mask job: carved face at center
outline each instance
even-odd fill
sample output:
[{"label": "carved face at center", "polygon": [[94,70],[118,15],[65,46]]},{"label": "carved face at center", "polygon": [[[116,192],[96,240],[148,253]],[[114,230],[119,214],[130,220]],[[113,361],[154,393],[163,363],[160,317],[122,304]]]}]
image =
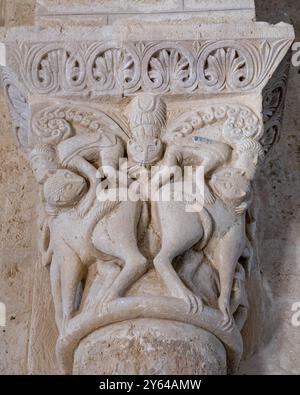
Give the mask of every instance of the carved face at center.
[{"label": "carved face at center", "polygon": [[142,165],[150,165],[155,163],[161,159],[163,152],[163,145],[160,139],[156,138],[143,138],[138,140],[132,139],[129,140],[127,146],[128,157],[133,160],[133,161]]}]

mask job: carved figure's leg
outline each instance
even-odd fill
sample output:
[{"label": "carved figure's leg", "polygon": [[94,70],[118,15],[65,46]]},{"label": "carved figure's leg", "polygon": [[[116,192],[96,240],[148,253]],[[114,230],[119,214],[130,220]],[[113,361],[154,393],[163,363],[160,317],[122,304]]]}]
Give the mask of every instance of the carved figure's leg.
[{"label": "carved figure's leg", "polygon": [[202,310],[203,306],[202,301],[197,297],[185,286],[172,266],[172,262],[175,257],[187,251],[203,238],[204,233],[200,218],[199,213],[190,213],[185,211],[185,204],[178,202],[158,202],[157,204],[161,226],[162,236],[162,245],[161,250],[154,260],[154,266],[163,279],[172,296],[184,299],[188,305],[188,310],[194,313],[199,310]]},{"label": "carved figure's leg", "polygon": [[223,328],[228,330],[233,324],[233,318],[231,313],[230,302],[233,280],[238,260],[242,254],[245,246],[245,238],[243,234],[243,226],[244,221],[241,221],[241,224],[231,228],[219,243],[215,251],[215,263],[217,264],[217,268],[219,272],[220,282],[220,295],[218,301],[219,307],[224,316],[224,324]]},{"label": "carved figure's leg", "polygon": [[[215,169],[219,163],[219,159],[218,161],[215,157],[206,157],[201,164],[204,168],[204,177],[205,179],[206,175]],[[215,197],[212,192],[208,184],[207,185],[207,180],[204,180],[204,201],[205,205],[212,205],[215,201]]]},{"label": "carved figure's leg", "polygon": [[128,202],[121,203],[117,210],[110,215],[108,219],[106,218],[99,222],[94,230],[92,239],[94,244],[97,249],[107,254],[118,258],[124,262],[124,266],[120,273],[114,281],[110,288],[101,299],[100,303],[107,302],[123,296],[127,289],[145,273],[148,267],[147,259],[140,253],[137,244],[137,227],[140,214],[141,202]]},{"label": "carved figure's leg", "polygon": [[64,331],[68,322],[74,312],[75,306],[75,299],[78,286],[79,283],[83,277],[84,273],[84,267],[80,259],[76,253],[70,247],[65,244],[64,243],[59,252],[58,260],[60,260],[61,282],[62,306],[62,316],[63,314],[62,322],[63,320],[62,327]]},{"label": "carved figure's leg", "polygon": [[165,251],[161,251],[156,257],[153,262],[155,267],[157,271],[163,279],[171,295],[177,298],[183,299],[187,303],[188,307],[188,312],[194,314],[203,309],[203,304],[200,298],[196,296],[193,292],[188,289],[180,279],[177,273],[174,269],[172,265],[172,258]]},{"label": "carved figure's leg", "polygon": [[59,263],[60,263],[59,259],[58,259],[56,254],[54,254],[52,258],[51,264],[50,267],[50,273],[51,289],[53,298],[55,313],[55,318],[58,329],[61,334],[62,328],[63,314],[62,307],[62,303],[61,280],[61,272]]},{"label": "carved figure's leg", "polygon": [[136,249],[131,247],[131,250],[129,247],[124,258],[124,266],[122,270],[113,283],[108,291],[104,295],[100,303],[106,303],[113,300],[123,296],[130,287],[133,284],[146,272],[149,266],[146,258],[141,254],[137,248]]}]

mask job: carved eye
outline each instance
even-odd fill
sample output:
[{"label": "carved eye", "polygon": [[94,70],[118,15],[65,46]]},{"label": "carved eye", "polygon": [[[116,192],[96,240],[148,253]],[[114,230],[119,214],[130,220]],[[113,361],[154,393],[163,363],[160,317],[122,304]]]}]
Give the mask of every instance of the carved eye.
[{"label": "carved eye", "polygon": [[53,137],[56,137],[60,135],[60,131],[56,129],[57,130],[53,130],[51,134],[52,134]]},{"label": "carved eye", "polygon": [[70,179],[71,178],[71,174],[69,173],[65,173],[65,177],[66,179]]},{"label": "carved eye", "polygon": [[68,191],[72,190],[73,186],[71,183],[69,183],[65,185],[64,189],[67,191]]},{"label": "carved eye", "polygon": [[174,136],[174,140],[175,139],[183,137],[183,134],[179,132],[175,132],[173,136]]},{"label": "carved eye", "polygon": [[224,183],[224,188],[228,190],[232,188],[232,184],[231,183],[227,181],[227,182]]},{"label": "carved eye", "polygon": [[240,135],[241,133],[241,129],[237,128],[236,127],[233,131],[234,134],[236,135]]}]

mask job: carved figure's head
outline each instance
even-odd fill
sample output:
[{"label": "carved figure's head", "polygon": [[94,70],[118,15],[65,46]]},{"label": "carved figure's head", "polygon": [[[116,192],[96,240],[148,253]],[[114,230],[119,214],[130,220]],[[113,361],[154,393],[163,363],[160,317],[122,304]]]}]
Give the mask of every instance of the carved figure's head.
[{"label": "carved figure's head", "polygon": [[231,167],[233,168],[229,168],[223,169],[213,174],[210,183],[211,186],[219,198],[233,206],[238,205],[244,201],[246,201],[250,195],[251,191],[250,181],[247,179],[243,170]]},{"label": "carved figure's head", "polygon": [[247,178],[251,180],[253,179],[258,166],[261,161],[263,161],[265,155],[262,147],[260,143],[252,139],[244,138],[236,146],[236,156],[235,165],[240,168],[244,170]]},{"label": "carved figure's head", "polygon": [[150,137],[157,138],[161,135],[161,129],[165,126],[166,120],[166,105],[162,99],[158,96],[153,95],[149,94],[142,94],[134,98],[131,103],[130,113],[129,117],[131,130],[133,137],[137,139],[141,137],[141,134],[145,134]]},{"label": "carved figure's head", "polygon": [[127,144],[127,149],[128,157],[135,162],[144,165],[150,165],[154,164],[161,159],[163,154],[164,148],[163,144],[160,139],[145,136],[139,139],[130,139]]},{"label": "carved figure's head", "polygon": [[162,158],[164,147],[160,138],[162,129],[165,125],[166,121],[166,105],[160,97],[149,94],[144,94],[135,97],[131,102],[130,119],[130,125],[132,134],[132,138],[127,142],[127,152],[130,159],[137,163],[145,165],[150,165],[155,163]]},{"label": "carved figure's head", "polygon": [[55,150],[51,146],[47,145],[39,145],[34,148],[30,154],[30,161],[32,169],[36,178],[39,183],[43,183],[50,175],[58,169],[58,165]]},{"label": "carved figure's head", "polygon": [[70,207],[76,204],[83,196],[87,189],[87,184],[84,178],[68,170],[63,169],[59,169],[51,176],[47,180],[44,185],[44,196],[48,205],[59,208]]}]

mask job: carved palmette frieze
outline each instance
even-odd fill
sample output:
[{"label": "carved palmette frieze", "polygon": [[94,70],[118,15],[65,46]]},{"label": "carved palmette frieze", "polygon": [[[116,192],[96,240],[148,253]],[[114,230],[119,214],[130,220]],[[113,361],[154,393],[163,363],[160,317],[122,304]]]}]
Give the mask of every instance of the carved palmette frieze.
[{"label": "carved palmette frieze", "polygon": [[6,69],[2,69],[1,72],[5,95],[6,96],[12,121],[14,133],[17,143],[19,147],[26,151],[30,148],[28,123],[29,121],[29,108],[26,91],[22,85],[18,81],[15,75]]},{"label": "carved palmette frieze", "polygon": [[265,152],[267,154],[275,144],[279,141],[282,123],[286,94],[287,90],[288,76],[290,67],[291,53],[289,52],[282,61],[269,82],[263,91],[263,113],[264,131],[264,135],[261,141]]},{"label": "carved palmette frieze", "polygon": [[11,52],[14,64],[18,67],[26,86],[31,93],[58,95],[90,95],[94,96],[109,95],[128,95],[139,92],[166,93],[176,94],[181,93],[213,93],[250,92],[264,86],[276,67],[278,61],[283,57],[290,42],[289,40],[256,40],[191,41],[167,42],[136,42],[120,43],[116,42],[94,43],[87,42],[71,43],[22,43]]}]

